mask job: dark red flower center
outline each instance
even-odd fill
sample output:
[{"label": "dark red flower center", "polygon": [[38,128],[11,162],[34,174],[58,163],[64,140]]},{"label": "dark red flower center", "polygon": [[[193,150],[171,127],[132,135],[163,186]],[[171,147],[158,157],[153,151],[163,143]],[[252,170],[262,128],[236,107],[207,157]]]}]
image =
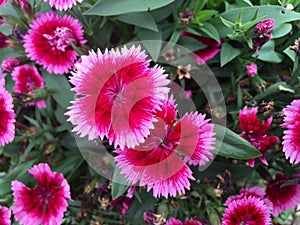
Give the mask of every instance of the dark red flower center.
[{"label": "dark red flower center", "polygon": [[6,110],[5,106],[5,102],[3,98],[4,97],[0,97],[0,116],[1,120],[0,125],[0,135],[2,135],[6,132],[7,128],[7,122],[9,119],[9,115],[7,111]]},{"label": "dark red flower center", "polygon": [[71,29],[70,29],[66,27],[57,27],[52,35],[48,34],[43,34],[43,35],[48,41],[48,42],[52,48],[52,50],[56,49],[65,52],[67,48],[71,46],[70,43],[71,42],[75,44],[76,46],[76,39]]}]

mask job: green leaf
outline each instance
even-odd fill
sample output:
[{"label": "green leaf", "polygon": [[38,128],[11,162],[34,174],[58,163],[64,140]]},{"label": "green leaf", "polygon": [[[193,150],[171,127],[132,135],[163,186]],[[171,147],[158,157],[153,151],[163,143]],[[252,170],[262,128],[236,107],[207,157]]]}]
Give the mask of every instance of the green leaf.
[{"label": "green leaf", "polygon": [[282,37],[289,34],[292,29],[293,26],[291,24],[287,23],[286,24],[282,24],[278,26],[276,26],[272,34],[272,37],[273,39]]},{"label": "green leaf", "polygon": [[259,22],[263,20],[265,17],[265,16],[261,17],[260,17],[253,20],[249,22],[244,24],[244,25],[241,26],[241,30],[245,31],[244,32],[246,31],[255,25]]},{"label": "green leaf", "polygon": [[295,51],[291,50],[288,46],[283,52],[294,62],[296,58],[296,55]]},{"label": "green leaf", "polygon": [[[123,174],[120,173],[120,168],[116,167],[113,174],[112,190],[111,191],[112,198],[113,200],[124,194],[130,186],[129,184],[125,185],[120,183],[124,183],[125,179],[126,180]],[[119,181],[121,182],[118,182]]]},{"label": "green leaf", "polygon": [[211,38],[217,41],[218,43],[220,40],[219,34],[218,32],[215,28],[214,26],[209,23],[204,23],[200,25],[199,24],[199,29],[209,36]]},{"label": "green leaf", "polygon": [[153,18],[150,13],[146,12],[138,12],[134,13],[130,13],[121,15],[117,17],[116,18],[121,21],[126,23],[134,25],[151,30],[158,32],[158,28]]},{"label": "green leaf", "polygon": [[[220,151],[216,154],[223,156],[231,158],[240,159],[252,159],[261,156],[261,153],[252,145],[247,141],[232,131],[224,127],[215,124],[214,126],[214,130],[216,134],[216,140],[217,138],[216,145],[219,146],[220,144]],[[225,130],[225,134],[224,139],[222,139],[224,132]]]},{"label": "green leaf", "polygon": [[200,23],[206,21],[219,12],[215,10],[203,10],[201,11],[196,11],[196,13],[194,15],[194,20],[196,23]]},{"label": "green leaf", "polygon": [[258,52],[258,56],[257,58],[263,61],[267,62],[276,63],[280,63],[283,59],[283,55],[279,53],[274,51],[275,46],[275,42],[271,40],[264,44],[260,50]]},{"label": "green leaf", "polygon": [[269,97],[273,98],[273,97],[277,92],[278,94],[281,90],[285,91],[285,89],[287,89],[291,90],[292,88],[284,82],[279,82],[274,84],[265,90],[264,92],[257,95],[252,99],[256,101],[264,100]]},{"label": "green leaf", "polygon": [[220,18],[223,24],[227,27],[233,29],[235,28],[235,23],[231,22],[232,21],[227,20],[220,16]]},{"label": "green leaf", "polygon": [[62,108],[66,109],[70,105],[70,101],[74,100],[74,94],[71,90],[71,87],[67,79],[64,75],[58,75],[50,74],[44,71],[42,73],[44,78],[45,84],[45,86],[49,88],[52,92],[53,91],[52,95],[55,100]]},{"label": "green leaf", "polygon": [[221,63],[221,67],[222,67],[235,58],[241,53],[241,50],[239,49],[234,48],[228,43],[223,43],[221,48],[220,59]]},{"label": "green leaf", "polygon": [[135,12],[145,12],[160,8],[169,4],[175,1],[176,0],[99,0],[93,7],[83,13],[85,15],[111,16]]}]

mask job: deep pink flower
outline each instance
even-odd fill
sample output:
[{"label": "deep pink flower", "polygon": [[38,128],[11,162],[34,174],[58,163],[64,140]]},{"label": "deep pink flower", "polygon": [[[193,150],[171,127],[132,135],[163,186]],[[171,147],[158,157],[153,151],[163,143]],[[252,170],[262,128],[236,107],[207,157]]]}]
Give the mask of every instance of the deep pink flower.
[{"label": "deep pink flower", "polygon": [[3,60],[2,65],[1,64],[3,70],[9,72],[11,72],[15,67],[19,65],[19,60],[15,58],[11,57],[10,57],[5,60]]},{"label": "deep pink flower", "polygon": [[170,218],[166,223],[166,225],[203,225],[202,220],[199,219],[194,217],[195,218],[188,219],[190,218],[186,218],[184,223],[179,220],[178,220],[174,218]]},{"label": "deep pink flower", "polygon": [[5,7],[6,7],[7,1],[8,0],[0,0],[0,8],[3,4],[4,6]]},{"label": "deep pink flower", "polygon": [[65,11],[71,8],[72,8],[73,5],[76,5],[77,2],[80,3],[83,1],[81,0],[44,0],[44,2],[49,2],[50,6],[53,7],[53,6],[58,10],[62,11],[65,10]]},{"label": "deep pink flower", "polygon": [[183,223],[181,221],[174,218],[170,218],[166,223],[166,225],[183,225]]},{"label": "deep pink flower", "polygon": [[4,87],[5,85],[5,78],[6,74],[0,69],[0,87]]},{"label": "deep pink flower", "polygon": [[270,33],[267,33],[263,34],[253,38],[252,40],[253,44],[253,50],[254,48],[256,52],[267,42],[272,38],[272,34]]},{"label": "deep pink flower", "polygon": [[110,206],[110,210],[114,209],[115,208],[117,204],[121,204],[120,211],[121,218],[127,213],[130,207],[133,200],[135,188],[135,186],[131,186],[128,190],[126,196],[121,196],[111,201]]},{"label": "deep pink flower", "polygon": [[271,225],[270,210],[263,200],[260,198],[253,196],[245,196],[245,197],[234,200],[230,202],[227,206],[228,206],[225,211],[222,220],[222,225],[235,225],[239,224],[260,225]]},{"label": "deep pink flower", "polygon": [[186,36],[191,37],[197,40],[207,46],[207,47],[194,52],[197,56],[195,60],[198,65],[202,65],[203,64],[209,60],[213,58],[220,52],[222,43],[221,40],[219,42],[214,40],[210,38],[204,37],[197,35],[184,31],[180,31],[180,33],[182,36]]},{"label": "deep pink flower", "polygon": [[[279,139],[275,136],[267,136],[270,126],[272,122],[272,117],[269,117],[267,121],[263,123],[256,117],[257,107],[249,109],[248,110],[246,106],[241,110],[240,109],[239,118],[240,126],[243,132],[239,135],[248,141],[262,153],[262,157],[259,157],[260,161],[266,165],[268,165],[268,164],[264,156],[265,152],[274,144],[278,143]],[[251,159],[248,162],[252,168],[254,166],[255,160]]]},{"label": "deep pink flower", "polygon": [[268,183],[266,187],[266,195],[268,199],[272,202],[273,206],[273,210],[272,215],[277,216],[284,211],[288,209],[295,208],[300,202],[300,184],[295,184],[289,185],[282,187],[281,186],[281,185],[294,181],[282,173],[277,173],[275,179],[268,182]]},{"label": "deep pink flower", "polygon": [[79,47],[86,42],[83,38],[83,29],[78,20],[67,15],[61,17],[53,11],[38,14],[37,18],[30,24],[30,29],[23,39],[24,41],[24,46],[28,57],[32,60],[34,60],[41,65],[50,73],[60,74],[67,73],[74,63],[78,55],[69,42],[73,42],[75,46]]},{"label": "deep pink flower", "polygon": [[0,224],[3,225],[11,225],[11,221],[10,219],[11,215],[11,211],[6,207],[2,206],[0,206]]},{"label": "deep pink flower", "polygon": [[[129,182],[133,184],[138,184],[142,186],[147,185],[147,191],[153,189],[153,196],[156,197],[162,196],[166,197],[185,193],[185,189],[190,189],[190,183],[189,179],[193,179],[192,172],[184,161],[194,165],[203,165],[214,157],[210,151],[214,142],[213,125],[207,123],[209,122],[203,118],[206,116],[196,113],[186,114],[176,123],[176,111],[173,97],[168,100],[165,100],[161,110],[157,110],[155,127],[148,138],[141,144],[135,148],[126,148],[124,151],[116,150],[119,155],[115,157],[117,164]],[[180,156],[185,156],[183,160]]]},{"label": "deep pink flower", "polygon": [[66,211],[68,205],[67,200],[71,200],[70,193],[70,188],[67,182],[62,174],[56,172],[52,172],[48,164],[42,163],[36,165],[29,169],[29,173],[35,177],[37,181],[37,186],[33,189],[28,188],[22,183],[18,181],[12,181],[12,185],[13,195],[15,197],[14,204],[13,213],[15,217],[21,224],[26,225],[37,225],[41,224],[46,225],[57,225],[61,224],[64,212]]},{"label": "deep pink flower", "polygon": [[75,87],[72,89],[80,97],[75,100],[66,115],[70,116],[69,121],[75,126],[73,130],[83,136],[88,135],[90,140],[99,136],[102,140],[106,135],[111,145],[113,141],[115,147],[119,145],[122,150],[125,146],[133,147],[144,141],[144,138],[148,136],[153,127],[154,111],[159,108],[169,89],[166,87],[169,83],[166,75],[161,67],[155,66],[149,69],[149,61],[146,60],[147,55],[138,47],[132,46],[129,50],[126,46],[120,49],[105,51],[104,53],[91,51],[89,55],[82,57],[82,62],[74,64],[76,68],[70,80]]},{"label": "deep pink flower", "polygon": [[257,73],[257,65],[254,63],[248,63],[246,66],[246,71],[247,75],[252,76],[250,77],[254,77]]},{"label": "deep pink flower", "polygon": [[5,90],[4,86],[0,86],[0,137],[0,146],[4,146],[5,144],[9,143],[14,139],[15,133],[15,124],[14,126],[15,118],[15,114],[13,110],[13,99],[11,95],[8,91]]},{"label": "deep pink flower", "polygon": [[[19,66],[14,69],[12,73],[12,77],[15,82],[14,89],[15,93],[27,93],[32,91],[36,89],[37,88],[44,88],[44,81],[42,77],[35,66],[26,64],[26,65]],[[35,102],[30,102],[31,106],[36,104],[39,108],[45,108],[46,106],[45,100],[39,100]]]},{"label": "deep pink flower", "polygon": [[258,34],[268,33],[272,32],[275,25],[275,23],[274,19],[267,19],[265,20],[264,20],[260,22],[254,27],[254,31]]},{"label": "deep pink flower", "polygon": [[300,99],[298,99],[293,101],[290,105],[283,109],[284,115],[284,122],[281,126],[288,129],[284,131],[283,142],[283,151],[285,154],[286,159],[289,159],[290,163],[292,163],[296,164],[300,163]]},{"label": "deep pink flower", "polygon": [[8,45],[8,37],[2,33],[0,31],[0,48],[6,48]]}]

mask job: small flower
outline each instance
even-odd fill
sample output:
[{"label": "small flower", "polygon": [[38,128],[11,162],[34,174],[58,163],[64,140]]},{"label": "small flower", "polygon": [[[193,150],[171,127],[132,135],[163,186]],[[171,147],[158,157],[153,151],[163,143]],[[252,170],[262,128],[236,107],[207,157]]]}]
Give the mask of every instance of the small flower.
[{"label": "small flower", "polygon": [[5,60],[3,60],[2,65],[1,64],[3,71],[10,72],[17,66],[19,65],[19,60],[15,58],[11,57],[10,57]]},{"label": "small flower", "polygon": [[6,7],[7,1],[8,0],[0,0],[0,8],[3,4],[4,6],[5,7]]},{"label": "small flower", "polygon": [[194,11],[190,11],[189,8],[186,8],[184,12],[180,12],[179,14],[181,22],[186,25],[188,25],[190,22],[191,20],[192,22],[193,18]]},{"label": "small flower", "polygon": [[190,219],[188,218],[186,218],[184,223],[179,220],[178,220],[174,218],[170,218],[166,223],[166,225],[204,225],[203,220],[199,219],[195,217]]},{"label": "small flower", "polygon": [[297,38],[294,43],[294,45],[288,47],[295,52],[298,57],[300,57],[300,48],[299,50],[300,42],[300,38]]},{"label": "small flower", "polygon": [[273,29],[275,25],[275,23],[274,19],[268,19],[264,20],[260,22],[254,27],[254,31],[258,34],[270,33],[273,32]]},{"label": "small flower", "polygon": [[80,3],[83,1],[81,0],[44,0],[44,2],[49,2],[50,6],[52,7],[54,6],[57,10],[62,11],[64,10],[65,11],[72,8],[72,6],[77,5],[75,4]]},{"label": "small flower", "polygon": [[11,221],[10,219],[11,215],[11,211],[6,207],[2,206],[0,206],[0,224],[3,225],[11,225]]},{"label": "small flower", "polygon": [[284,211],[293,208],[297,207],[298,204],[299,206],[300,198],[300,184],[293,184],[282,187],[282,185],[294,181],[285,175],[281,173],[277,173],[275,179],[268,182],[267,186],[266,187],[266,194],[267,198],[271,201],[273,205],[273,209],[272,214],[275,216],[277,216]]},{"label": "small flower", "polygon": [[121,204],[120,211],[121,218],[127,213],[130,207],[133,200],[135,188],[136,187],[132,186],[128,189],[126,196],[121,196],[116,199],[112,200],[110,204],[110,210],[114,209],[115,208],[117,204]]},{"label": "small flower", "polygon": [[114,141],[114,146],[123,149],[126,147],[133,147],[144,141],[153,127],[154,112],[161,106],[166,93],[170,90],[166,86],[170,83],[161,67],[155,66],[149,69],[149,61],[146,60],[147,55],[138,47],[133,46],[129,49],[126,47],[110,51],[106,50],[104,53],[91,51],[88,56],[82,56],[82,62],[75,64],[76,69],[70,80],[74,87],[72,90],[80,97],[75,100],[66,115],[70,116],[69,121],[75,126],[73,131],[78,133],[82,136],[88,135],[90,139],[95,139],[98,135],[102,140],[106,135],[111,145]]},{"label": "small flower", "polygon": [[[165,196],[164,197],[180,195],[185,193],[185,189],[189,190],[190,186],[189,180],[194,178],[190,169],[185,162],[191,165],[205,165],[213,156],[211,152],[214,140],[213,126],[204,119],[205,116],[197,113],[186,114],[176,123],[176,107],[172,97],[165,101],[161,110],[156,110],[156,120],[155,127],[148,138],[141,144],[135,148],[127,148],[123,151],[117,149],[116,151],[119,155],[115,157],[117,165],[130,183],[143,186],[147,185],[147,191],[153,190],[153,197]],[[184,160],[179,156],[184,156]]]},{"label": "small flower", "polygon": [[190,99],[192,96],[192,91],[191,90],[188,90],[184,91],[184,98],[186,99]]},{"label": "small flower", "polygon": [[283,151],[285,154],[286,159],[289,159],[290,163],[291,163],[295,164],[300,163],[300,145],[299,141],[300,135],[300,99],[298,99],[293,101],[290,105],[283,109],[284,117],[284,122],[281,126],[288,129],[284,131],[283,140]]},{"label": "small flower", "polygon": [[205,63],[209,60],[213,58],[220,52],[222,43],[220,39],[220,41],[216,41],[216,40],[210,38],[204,37],[197,35],[184,31],[180,31],[180,33],[182,36],[186,36],[191,37],[197,40],[207,46],[208,47],[199,50],[193,53],[196,55],[195,61],[196,60],[197,65],[201,65]]},{"label": "small flower", "polygon": [[83,29],[78,20],[66,15],[61,18],[59,15],[52,11],[38,14],[37,18],[30,23],[30,28],[27,34],[23,37],[24,43],[24,47],[28,57],[44,67],[49,73],[61,74],[69,72],[69,70],[73,65],[78,55],[72,47],[70,43],[71,42],[78,47],[85,43],[83,36]]},{"label": "small flower", "polygon": [[[12,73],[12,77],[15,82],[14,89],[15,93],[28,93],[33,91],[37,88],[44,88],[44,81],[42,77],[35,66],[26,64],[26,65],[19,66],[14,69]],[[40,108],[45,108],[46,106],[45,100],[39,100],[37,101],[32,101],[31,100],[30,105],[35,105],[35,104]]]},{"label": "small flower", "polygon": [[257,65],[254,63],[248,63],[246,66],[246,71],[247,75],[252,76],[250,77],[254,77],[257,73]]},{"label": "small flower", "polygon": [[190,79],[191,77],[190,73],[191,69],[191,64],[189,64],[185,66],[180,65],[177,67],[177,71],[176,72],[178,76],[179,79],[181,79],[185,77],[185,78]]},{"label": "small flower", "polygon": [[[270,126],[272,122],[272,117],[268,118],[267,122],[263,123],[258,119],[256,115],[257,111],[257,107],[249,109],[248,110],[246,106],[241,110],[240,111],[239,116],[240,126],[243,132],[239,135],[248,141],[262,153],[262,157],[259,157],[260,161],[266,165],[269,165],[264,157],[265,152],[274,144],[278,143],[279,139],[275,136],[267,136]],[[255,162],[253,158],[247,161],[249,163],[251,167],[253,167]]]},{"label": "small flower", "polygon": [[15,118],[15,114],[13,110],[13,99],[10,93],[4,89],[4,86],[0,86],[0,113],[1,117],[0,124],[0,146],[4,146],[5,144],[9,143],[14,139],[15,133],[15,124],[14,126]]},{"label": "small flower", "polygon": [[56,172],[52,172],[48,164],[42,163],[36,165],[29,169],[29,173],[35,177],[37,181],[37,186],[33,189],[28,188],[22,183],[18,181],[12,181],[12,186],[13,196],[15,197],[14,204],[13,213],[15,217],[21,224],[26,225],[37,225],[42,224],[44,225],[61,224],[64,212],[66,211],[68,205],[67,200],[71,200],[70,193],[70,188],[67,182],[64,178],[62,174]]}]

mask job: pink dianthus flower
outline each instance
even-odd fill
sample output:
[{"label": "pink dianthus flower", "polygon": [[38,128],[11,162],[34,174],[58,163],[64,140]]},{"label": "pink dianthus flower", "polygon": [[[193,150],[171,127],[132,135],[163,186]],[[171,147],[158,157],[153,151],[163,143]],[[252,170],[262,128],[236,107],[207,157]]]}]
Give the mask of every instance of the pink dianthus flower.
[{"label": "pink dianthus flower", "polygon": [[11,225],[11,221],[10,219],[11,215],[11,211],[6,207],[2,206],[0,206],[0,224],[3,225]]},{"label": "pink dianthus flower", "polygon": [[77,2],[80,3],[83,1],[81,0],[44,0],[44,2],[49,2],[50,6],[52,7],[54,6],[57,10],[62,11],[64,10],[65,11],[71,8],[72,8],[73,5],[76,5]]}]

